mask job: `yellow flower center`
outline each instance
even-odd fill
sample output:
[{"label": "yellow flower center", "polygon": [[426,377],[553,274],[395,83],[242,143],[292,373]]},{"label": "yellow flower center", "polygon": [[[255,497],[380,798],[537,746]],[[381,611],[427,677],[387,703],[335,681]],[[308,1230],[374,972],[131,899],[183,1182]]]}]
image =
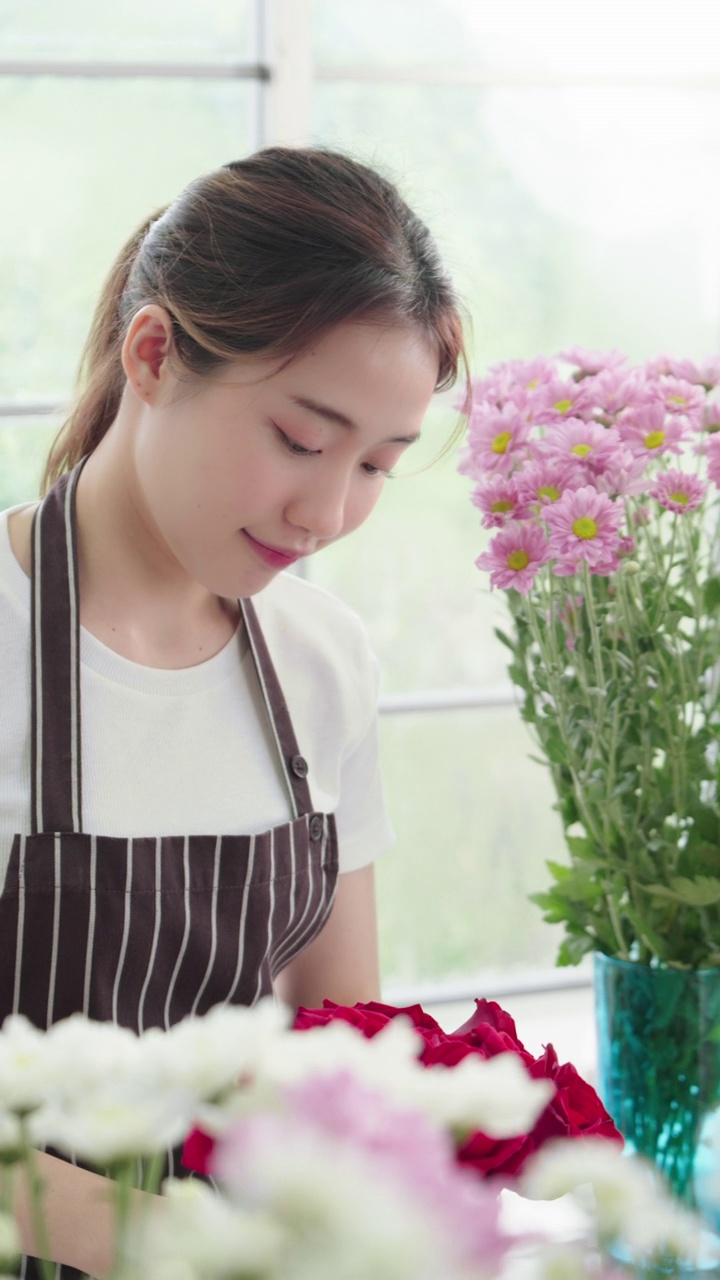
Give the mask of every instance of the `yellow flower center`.
[{"label": "yellow flower center", "polygon": [[504,454],[512,440],[512,434],[509,432],[502,432],[495,436],[492,442],[492,451],[497,454]]},{"label": "yellow flower center", "polygon": [[499,499],[491,504],[491,512],[496,513],[505,513],[511,510],[513,505],[510,501]]},{"label": "yellow flower center", "polygon": [[537,379],[531,379],[527,384],[527,389],[534,389],[537,385]]},{"label": "yellow flower center", "polygon": [[573,446],[572,445],[570,452],[583,458],[592,452],[592,446],[586,443],[579,443]]},{"label": "yellow flower center", "polygon": [[656,449],[662,445],[666,437],[666,433],[662,431],[654,431],[647,434],[644,438],[644,443],[647,449]]},{"label": "yellow flower center", "polygon": [[542,486],[537,490],[537,496],[542,499],[548,499],[551,503],[556,501],[560,498],[560,493],[558,489],[550,485]]},{"label": "yellow flower center", "polygon": [[573,533],[578,537],[584,540],[589,540],[595,537],[598,532],[598,528],[597,523],[590,517],[587,516],[578,518],[573,524],[572,529]]},{"label": "yellow flower center", "polygon": [[514,571],[521,571],[530,563],[530,555],[523,549],[517,549],[509,554],[507,558],[507,566]]},{"label": "yellow flower center", "polygon": [[555,410],[564,414],[572,407],[573,403],[571,399],[558,400],[554,405]]},{"label": "yellow flower center", "polygon": [[679,394],[678,394],[668,396],[669,403],[670,401],[679,405],[683,405],[687,404],[687,398]]},{"label": "yellow flower center", "polygon": [[681,491],[675,492],[669,494],[669,499],[679,505],[687,505],[689,498],[687,493]]}]

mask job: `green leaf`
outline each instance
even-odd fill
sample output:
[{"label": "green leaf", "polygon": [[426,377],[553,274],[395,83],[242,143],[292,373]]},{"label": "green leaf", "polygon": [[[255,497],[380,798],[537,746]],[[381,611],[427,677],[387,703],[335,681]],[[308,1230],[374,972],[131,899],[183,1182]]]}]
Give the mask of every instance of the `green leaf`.
[{"label": "green leaf", "polygon": [[516,645],[513,639],[512,639],[504,632],[499,628],[494,628],[494,633],[498,640],[514,653],[516,649]]},{"label": "green leaf", "polygon": [[720,607],[720,578],[716,577],[709,577],[704,585],[703,592],[703,602],[706,611],[710,613],[717,611]]},{"label": "green leaf", "polygon": [[673,877],[670,882],[671,888],[675,890],[680,901],[692,906],[703,907],[720,901],[720,880],[714,877],[700,876],[693,879],[689,879],[685,877]]},{"label": "green leaf", "polygon": [[594,949],[594,941],[588,934],[566,938],[561,944],[558,953],[557,964],[560,968],[578,964],[588,953]]},{"label": "green leaf", "polygon": [[720,880],[712,877],[701,876],[694,879],[683,877],[672,877],[668,886],[656,884],[639,884],[639,888],[652,896],[666,898],[692,906],[699,907],[709,906],[720,901]]}]

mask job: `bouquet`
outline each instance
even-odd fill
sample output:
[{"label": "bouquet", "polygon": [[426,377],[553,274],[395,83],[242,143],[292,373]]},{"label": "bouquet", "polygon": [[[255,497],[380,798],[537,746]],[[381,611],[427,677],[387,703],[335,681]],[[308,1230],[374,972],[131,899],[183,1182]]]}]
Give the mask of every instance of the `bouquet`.
[{"label": "bouquet", "polygon": [[[29,1168],[36,1240],[45,1240],[42,1183],[33,1149],[44,1143],[111,1176],[117,1204],[116,1279],[125,1280],[179,1276],[194,1280],[493,1280],[512,1274],[514,1252],[532,1247],[541,1275],[553,1264],[576,1280],[610,1280],[597,1255],[619,1238],[638,1260],[668,1252],[685,1257],[698,1248],[698,1221],[678,1207],[642,1160],[623,1160],[615,1130],[592,1090],[550,1056],[542,1070],[522,1046],[509,1016],[482,1001],[467,1026],[448,1037],[419,1006],[403,1011],[379,1004],[301,1012],[297,1031],[288,1027],[288,1013],[269,1001],[252,1008],[223,1008],[141,1036],[76,1015],[42,1032],[17,1015],[5,1020],[0,1038],[0,1273],[13,1270],[19,1245],[11,1214],[11,1176]],[[495,1174],[511,1167],[522,1195],[550,1198],[590,1184],[596,1196],[585,1229],[557,1258],[555,1246],[508,1234],[502,1222]],[[133,1184],[157,1192],[167,1148],[191,1132],[185,1156],[194,1165],[198,1154],[214,1181],[164,1179],[161,1198],[131,1192]],[[486,1153],[470,1147],[480,1132],[486,1136]],[[489,1148],[507,1159],[486,1161]]]},{"label": "bouquet", "polygon": [[720,466],[720,358],[700,364],[663,356],[634,366],[620,354],[571,349],[551,359],[515,360],[499,365],[475,383],[469,410],[469,444],[460,467],[475,483],[472,498],[492,536],[476,564],[490,574],[490,586],[506,589],[513,629],[496,633],[510,653],[509,675],[520,693],[523,717],[533,731],[553,780],[570,860],[550,863],[553,885],[533,898],[566,931],[557,962],[573,965],[592,949],[627,960],[690,969],[720,965],[720,806],[718,802],[718,732],[720,725],[720,545],[718,541]]}]

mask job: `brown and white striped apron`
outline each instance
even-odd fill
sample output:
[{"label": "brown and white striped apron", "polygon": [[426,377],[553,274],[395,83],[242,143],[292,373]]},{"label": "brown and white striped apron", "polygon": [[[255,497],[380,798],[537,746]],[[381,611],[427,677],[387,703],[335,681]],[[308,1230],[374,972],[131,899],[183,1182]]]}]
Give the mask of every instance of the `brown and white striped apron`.
[{"label": "brown and white striped apron", "polygon": [[201,1014],[220,1002],[249,1005],[272,991],[273,978],[317,935],[329,915],[337,879],[338,851],[334,816],[313,812],[305,761],[299,750],[287,706],[251,601],[241,601],[242,615],[286,783],[293,820],[258,835],[186,835],[119,838],[87,833],[82,824],[80,629],[74,509],[79,467],[58,482],[39,507],[33,526],[32,605],[32,796],[31,833],[15,835],[0,907],[0,1023],[9,1012],[21,1012],[42,1029],[77,1011],[142,1032],[149,1027],[167,1028],[189,1014]]}]

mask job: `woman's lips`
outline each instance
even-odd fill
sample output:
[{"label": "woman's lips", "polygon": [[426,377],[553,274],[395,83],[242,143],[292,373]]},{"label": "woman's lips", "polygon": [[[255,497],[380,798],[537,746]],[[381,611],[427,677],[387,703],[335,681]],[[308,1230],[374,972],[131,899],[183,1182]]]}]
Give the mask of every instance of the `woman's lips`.
[{"label": "woman's lips", "polygon": [[243,529],[241,531],[246,538],[257,555],[268,564],[274,567],[286,567],[296,562],[304,553],[288,549],[286,550],[263,543],[252,536],[248,531]]}]

